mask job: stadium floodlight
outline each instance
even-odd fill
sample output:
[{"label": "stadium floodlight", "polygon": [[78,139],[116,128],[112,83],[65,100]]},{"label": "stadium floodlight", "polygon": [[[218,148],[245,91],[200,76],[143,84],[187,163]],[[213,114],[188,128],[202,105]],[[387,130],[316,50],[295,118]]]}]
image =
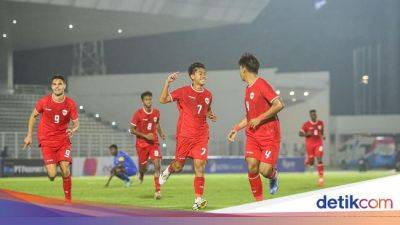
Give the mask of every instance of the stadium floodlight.
[{"label": "stadium floodlight", "polygon": [[289,93],[290,96],[294,96],[295,95],[295,91],[291,90]]},{"label": "stadium floodlight", "polygon": [[17,20],[15,19],[13,19],[12,22],[13,24],[17,24]]},{"label": "stadium floodlight", "polygon": [[95,118],[100,118],[100,114],[96,113],[95,116]]},{"label": "stadium floodlight", "polygon": [[117,31],[118,34],[122,34],[123,32],[123,31],[120,27]]},{"label": "stadium floodlight", "polygon": [[3,38],[7,38],[7,34],[5,33],[3,33],[2,36]]},{"label": "stadium floodlight", "polygon": [[318,10],[320,9],[327,3],[326,0],[317,0],[314,5],[315,9]]},{"label": "stadium floodlight", "polygon": [[69,24],[68,27],[68,29],[73,29],[74,27],[74,25],[73,24]]},{"label": "stadium floodlight", "polygon": [[364,85],[367,85],[369,81],[369,76],[366,74],[362,76],[361,81]]},{"label": "stadium floodlight", "polygon": [[280,90],[279,89],[275,91],[278,96],[280,94]]},{"label": "stadium floodlight", "polygon": [[114,121],[112,121],[111,125],[114,126],[116,126],[118,124]]},{"label": "stadium floodlight", "polygon": [[305,96],[309,96],[309,93],[310,92],[306,91],[302,94]]},{"label": "stadium floodlight", "polygon": [[84,108],[83,105],[80,105],[79,108],[81,110],[85,109]]}]

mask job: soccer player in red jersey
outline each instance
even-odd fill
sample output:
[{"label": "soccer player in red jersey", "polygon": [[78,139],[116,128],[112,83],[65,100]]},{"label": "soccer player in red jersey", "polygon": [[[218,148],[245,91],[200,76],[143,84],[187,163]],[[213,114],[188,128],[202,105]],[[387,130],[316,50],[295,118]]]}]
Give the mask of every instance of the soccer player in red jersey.
[{"label": "soccer player in red jersey", "polygon": [[261,181],[260,174],[270,180],[270,193],[275,194],[278,189],[278,179],[276,165],[278,160],[280,144],[280,125],[277,113],[285,107],[283,102],[268,82],[262,78],[258,76],[259,62],[254,55],[246,53],[240,59],[238,63],[240,68],[240,75],[242,80],[248,84],[245,93],[245,102],[246,117],[239,122],[228,134],[228,140],[233,142],[239,130],[246,128],[246,135],[245,158],[248,168],[248,178],[255,201],[261,201],[263,198],[263,186]]},{"label": "soccer player in red jersey", "polygon": [[161,199],[161,193],[160,189],[159,178],[161,167],[161,161],[162,155],[159,146],[158,133],[164,141],[166,136],[162,129],[160,125],[160,113],[158,109],[152,107],[152,93],[148,91],[141,93],[141,98],[143,107],[136,111],[133,115],[131,121],[131,126],[130,130],[131,134],[136,135],[136,148],[138,157],[139,165],[139,179],[141,183],[143,181],[144,175],[147,170],[147,164],[149,157],[152,161],[154,166],[154,171],[155,199]]},{"label": "soccer player in red jersey", "polygon": [[[42,97],[37,103],[30,116],[28,124],[28,133],[24,140],[24,149],[28,148],[29,149],[32,143],[32,138],[33,130],[36,118],[41,114],[37,135],[39,145],[50,181],[55,179],[57,172],[57,166],[59,166],[63,180],[63,188],[66,202],[71,202],[71,180],[70,165],[72,162],[70,138],[75,134],[79,127],[78,114],[75,101],[65,95],[66,82],[63,76],[56,75],[51,80],[51,84],[52,94]],[[73,127],[69,129],[69,124],[72,119]]]},{"label": "soccer player in red jersey", "polygon": [[196,62],[189,66],[188,73],[192,81],[191,85],[184,86],[168,93],[170,84],[177,78],[178,73],[173,73],[168,76],[163,87],[160,98],[160,103],[165,104],[176,100],[179,116],[177,124],[176,139],[176,151],[174,160],[164,171],[160,177],[160,184],[163,185],[167,180],[171,173],[180,172],[184,165],[186,158],[193,158],[195,177],[194,179],[195,201],[192,208],[195,211],[205,208],[208,203],[203,197],[205,182],[204,175],[208,154],[209,127],[207,122],[207,118],[211,119],[214,123],[217,119],[211,108],[212,100],[212,93],[204,87],[206,80],[206,70],[204,64]]},{"label": "soccer player in red jersey", "polygon": [[317,160],[317,170],[319,175],[318,184],[319,186],[323,186],[324,182],[324,167],[322,159],[323,155],[323,140],[325,139],[324,132],[324,125],[323,121],[317,119],[317,114],[315,109],[309,110],[310,120],[305,122],[300,130],[299,135],[301,137],[305,137],[307,157],[305,161],[305,164],[310,166],[314,165],[314,156]]}]

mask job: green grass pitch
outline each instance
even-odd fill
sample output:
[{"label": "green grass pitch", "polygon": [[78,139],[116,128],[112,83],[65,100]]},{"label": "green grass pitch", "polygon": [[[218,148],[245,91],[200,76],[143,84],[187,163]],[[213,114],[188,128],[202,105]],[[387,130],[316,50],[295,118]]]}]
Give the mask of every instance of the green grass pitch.
[{"label": "green grass pitch", "polygon": [[[162,188],[163,199],[159,200],[154,200],[153,195],[154,191],[153,176],[147,174],[143,183],[139,184],[135,176],[133,179],[133,185],[126,189],[118,178],[114,178],[108,188],[104,187],[107,177],[73,177],[72,192],[73,199],[93,202],[119,204],[176,210],[191,210],[192,204],[194,200],[193,181],[193,175],[172,175],[166,184]],[[206,174],[205,197],[209,202],[207,210],[211,210],[253,202],[253,198],[251,194],[249,184],[247,178],[247,174]],[[63,198],[62,181],[58,176],[54,182],[50,182],[46,177],[39,177],[35,178],[0,178],[0,188],[29,193],[48,197]],[[271,196],[268,192],[269,189],[267,180],[263,178],[264,188],[264,195],[265,199],[280,197],[319,189],[316,184],[317,180],[317,176],[315,172],[308,172],[304,173],[280,173],[280,188],[278,194]],[[351,172],[326,172],[325,179],[325,188],[345,184],[387,176],[391,173],[387,171],[372,171],[367,173]]]}]

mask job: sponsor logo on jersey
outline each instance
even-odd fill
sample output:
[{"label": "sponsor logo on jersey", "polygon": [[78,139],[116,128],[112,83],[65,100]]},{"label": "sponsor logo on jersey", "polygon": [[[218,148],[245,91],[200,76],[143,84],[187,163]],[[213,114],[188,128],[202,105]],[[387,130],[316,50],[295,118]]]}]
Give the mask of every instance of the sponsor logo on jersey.
[{"label": "sponsor logo on jersey", "polygon": [[51,111],[53,109],[47,108],[43,108],[47,111]]},{"label": "sponsor logo on jersey", "polygon": [[65,110],[62,110],[63,117],[64,116],[66,116],[68,112],[68,111],[64,109]]},{"label": "sponsor logo on jersey", "polygon": [[187,96],[190,98],[194,100],[195,98],[196,100],[196,98],[192,96]]},{"label": "sponsor logo on jersey", "polygon": [[251,101],[254,97],[254,92],[251,92],[250,95],[250,96]]},{"label": "sponsor logo on jersey", "polygon": [[205,103],[208,105],[210,103],[210,99],[206,97],[205,99]]},{"label": "sponsor logo on jersey", "polygon": [[322,128],[322,126],[320,125],[318,125],[318,129],[321,130]]},{"label": "sponsor logo on jersey", "polygon": [[144,118],[143,121],[148,121],[148,119],[146,118]]},{"label": "sponsor logo on jersey", "polygon": [[154,122],[157,122],[157,119],[159,118],[155,117],[153,119]]}]

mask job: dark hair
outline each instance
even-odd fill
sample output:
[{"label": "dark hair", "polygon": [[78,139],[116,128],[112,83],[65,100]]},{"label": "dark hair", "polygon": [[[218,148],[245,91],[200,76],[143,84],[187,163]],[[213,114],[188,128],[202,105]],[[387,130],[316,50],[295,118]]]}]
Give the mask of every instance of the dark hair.
[{"label": "dark hair", "polygon": [[142,93],[141,96],[142,101],[144,98],[144,97],[148,96],[152,97],[152,92],[148,91],[146,91]]},{"label": "dark hair", "polygon": [[197,68],[201,68],[205,69],[205,65],[203,63],[199,62],[195,62],[193,63],[189,66],[188,71],[189,76],[193,74],[196,70]]},{"label": "dark hair", "polygon": [[238,62],[239,66],[243,66],[244,67],[249,71],[257,74],[260,66],[260,64],[258,60],[253,54],[249,53],[244,53],[241,57]]},{"label": "dark hair", "polygon": [[316,110],[314,109],[312,109],[308,112],[311,114],[312,113],[316,113]]},{"label": "dark hair", "polygon": [[111,144],[109,147],[109,149],[113,148],[118,150],[118,148],[116,144]]},{"label": "dark hair", "polygon": [[58,79],[62,80],[64,84],[66,84],[66,80],[63,76],[59,75],[54,75],[51,79],[51,83],[56,79]]}]

